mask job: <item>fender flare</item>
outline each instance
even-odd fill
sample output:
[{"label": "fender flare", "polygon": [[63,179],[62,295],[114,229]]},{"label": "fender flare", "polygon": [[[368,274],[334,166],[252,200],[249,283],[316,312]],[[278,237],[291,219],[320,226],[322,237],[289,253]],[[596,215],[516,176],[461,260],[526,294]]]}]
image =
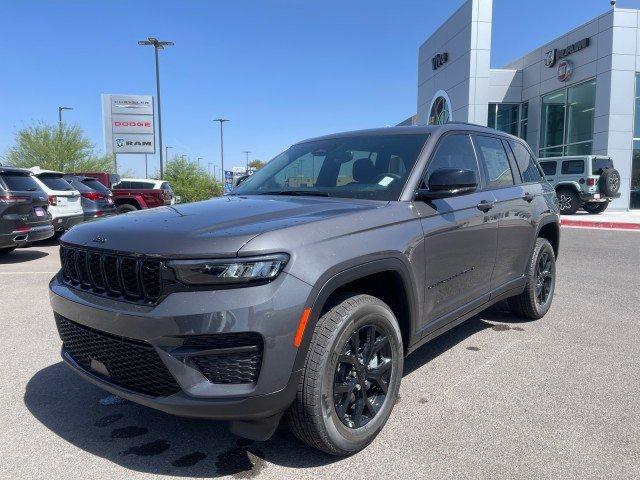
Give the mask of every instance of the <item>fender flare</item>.
[{"label": "fender flare", "polygon": [[[549,213],[544,216],[540,220],[537,225],[535,238],[537,239],[540,235],[542,228],[550,224],[556,224],[557,230],[558,240],[558,244],[556,250],[556,261],[559,255],[560,243],[561,232],[560,223],[560,216],[555,213]],[[533,247],[532,249],[531,256],[533,253]],[[531,260],[531,257],[528,259]]]},{"label": "fender flare", "polygon": [[562,188],[570,188],[575,189],[576,193],[580,194],[581,190],[579,185],[578,182],[570,181],[564,181],[555,185],[554,188],[557,191]]},{"label": "fender flare", "polygon": [[[410,341],[413,336],[417,322],[417,315],[419,314],[418,299],[410,273],[410,269],[402,259],[397,256],[369,260],[353,265],[354,261],[349,261],[350,266],[339,265],[326,272],[321,276],[312,290],[305,305],[311,308],[311,313],[308,319],[302,341],[295,359],[293,371],[298,371],[303,368],[313,333],[323,309],[331,295],[338,289],[345,284],[373,274],[388,271],[392,271],[398,274],[403,284],[408,302],[407,308],[409,313],[408,337]],[[405,345],[405,352],[410,345]]]}]

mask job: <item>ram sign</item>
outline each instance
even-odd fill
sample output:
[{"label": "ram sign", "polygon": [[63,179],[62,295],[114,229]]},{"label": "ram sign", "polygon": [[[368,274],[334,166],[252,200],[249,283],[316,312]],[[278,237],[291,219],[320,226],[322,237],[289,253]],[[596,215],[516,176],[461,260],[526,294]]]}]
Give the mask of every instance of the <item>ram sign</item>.
[{"label": "ram sign", "polygon": [[134,95],[102,94],[103,123],[106,153],[110,154],[117,153],[155,153],[155,126],[153,97],[144,95]]}]

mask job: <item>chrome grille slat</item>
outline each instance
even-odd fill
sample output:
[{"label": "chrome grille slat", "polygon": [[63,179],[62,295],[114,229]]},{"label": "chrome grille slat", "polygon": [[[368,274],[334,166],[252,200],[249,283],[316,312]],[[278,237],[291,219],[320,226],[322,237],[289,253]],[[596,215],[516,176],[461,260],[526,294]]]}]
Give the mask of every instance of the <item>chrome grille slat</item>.
[{"label": "chrome grille slat", "polygon": [[129,300],[153,303],[161,297],[164,290],[162,276],[162,261],[115,255],[91,249],[70,247],[63,245],[60,251],[60,257],[62,268],[62,278],[67,285],[97,294],[112,297],[118,297]]}]

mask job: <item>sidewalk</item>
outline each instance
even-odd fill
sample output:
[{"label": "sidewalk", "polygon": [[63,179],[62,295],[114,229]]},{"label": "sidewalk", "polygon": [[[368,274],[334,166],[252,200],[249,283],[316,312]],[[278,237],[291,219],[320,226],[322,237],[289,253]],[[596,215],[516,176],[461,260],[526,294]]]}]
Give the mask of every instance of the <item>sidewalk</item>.
[{"label": "sidewalk", "polygon": [[573,215],[561,215],[561,223],[563,227],[596,228],[623,230],[636,230],[640,231],[640,209],[633,211],[606,211],[601,214],[592,215],[581,211]]}]

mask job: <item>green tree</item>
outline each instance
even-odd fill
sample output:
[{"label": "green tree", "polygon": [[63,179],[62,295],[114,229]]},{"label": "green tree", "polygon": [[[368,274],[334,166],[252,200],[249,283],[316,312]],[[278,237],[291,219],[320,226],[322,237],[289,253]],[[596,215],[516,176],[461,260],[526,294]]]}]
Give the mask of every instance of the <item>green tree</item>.
[{"label": "green tree", "polygon": [[254,159],[256,160],[252,160],[249,164],[249,167],[255,170],[262,168],[265,164],[266,163],[258,159]]},{"label": "green tree", "polygon": [[164,175],[164,179],[170,183],[176,195],[180,196],[182,202],[190,202],[208,199],[222,194],[222,190],[218,182],[201,167],[180,156],[176,155],[166,163]]},{"label": "green tree", "polygon": [[58,125],[50,125],[40,122],[23,128],[15,133],[15,145],[9,148],[4,157],[4,161],[17,167],[29,168],[36,166],[46,169],[68,172],[106,171],[110,173],[113,169],[113,159],[107,155],[96,155],[94,146],[79,126],[66,124]]}]

